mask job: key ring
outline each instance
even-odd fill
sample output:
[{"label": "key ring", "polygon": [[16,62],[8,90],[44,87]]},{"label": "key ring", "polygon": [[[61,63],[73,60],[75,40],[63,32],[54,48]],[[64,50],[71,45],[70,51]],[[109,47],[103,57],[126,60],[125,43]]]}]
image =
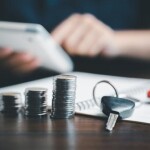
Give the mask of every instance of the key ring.
[{"label": "key ring", "polygon": [[116,97],[118,98],[119,97],[118,94],[117,90],[114,86],[113,84],[106,80],[102,80],[102,81],[97,82],[94,87],[93,90],[93,98],[95,103],[99,108],[99,104],[98,104],[95,94],[96,96],[95,92],[98,85],[102,83],[106,83],[112,87],[114,89]]}]

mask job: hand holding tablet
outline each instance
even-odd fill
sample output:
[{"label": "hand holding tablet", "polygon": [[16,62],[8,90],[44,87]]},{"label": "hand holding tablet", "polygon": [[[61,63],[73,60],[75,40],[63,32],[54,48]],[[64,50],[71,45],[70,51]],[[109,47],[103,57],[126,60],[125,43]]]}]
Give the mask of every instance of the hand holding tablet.
[{"label": "hand holding tablet", "polygon": [[0,47],[8,47],[12,48],[13,51],[18,53],[29,54],[34,57],[39,59],[40,61],[41,66],[60,73],[72,71],[73,67],[73,63],[70,58],[64,50],[55,42],[51,36],[44,28],[44,27],[38,24],[17,23],[9,22],[0,22]]}]

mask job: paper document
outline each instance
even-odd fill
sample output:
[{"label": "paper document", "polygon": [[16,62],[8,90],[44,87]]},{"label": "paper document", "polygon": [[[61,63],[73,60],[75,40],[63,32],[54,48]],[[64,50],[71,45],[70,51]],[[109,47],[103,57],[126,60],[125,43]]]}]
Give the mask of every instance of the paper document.
[{"label": "paper document", "polygon": [[[130,117],[125,120],[132,121],[146,123],[150,123],[150,103],[148,103],[148,101],[150,102],[150,99],[148,99],[146,93],[148,92],[146,91],[150,89],[150,80],[146,79],[142,79],[130,78],[120,77],[101,75],[77,72],[73,72],[71,73],[67,73],[77,76],[77,81],[76,102],[76,113],[85,115],[89,115],[99,117],[105,117],[101,111],[95,104],[93,100],[93,96],[92,94],[94,85],[99,81],[102,80],[107,80],[111,82],[117,89],[120,95],[121,94],[125,94],[139,99],[142,103],[138,103],[132,116]],[[24,105],[24,92],[26,88],[33,87],[40,87],[47,88],[48,90],[48,105],[51,106],[52,99],[53,81],[53,77],[48,77],[50,78],[46,78],[34,81],[21,84],[7,87],[3,88],[0,89],[0,93],[3,92],[20,92],[22,95],[22,102]],[[113,89],[107,85],[101,85],[97,90],[96,94],[99,99],[99,104],[100,102],[100,97],[102,96],[109,95],[113,95],[114,93]]]}]

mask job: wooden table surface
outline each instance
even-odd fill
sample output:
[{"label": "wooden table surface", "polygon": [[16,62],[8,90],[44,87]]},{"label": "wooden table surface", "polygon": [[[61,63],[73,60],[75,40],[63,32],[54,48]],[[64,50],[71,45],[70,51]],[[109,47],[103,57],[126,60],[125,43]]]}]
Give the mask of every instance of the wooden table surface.
[{"label": "wooden table surface", "polygon": [[[105,126],[106,120],[98,118],[94,118],[85,116],[75,116],[74,118],[66,120],[51,120],[49,116],[47,118],[39,119],[34,119],[24,118],[21,114],[17,117],[7,117],[1,114],[0,115],[0,150],[93,150],[94,149],[101,150],[150,150],[150,125],[146,124],[136,123],[124,121],[119,121],[116,125],[112,133],[110,133],[105,130]],[[143,74],[129,75],[129,76],[150,78],[150,73],[141,73]]]},{"label": "wooden table surface", "polygon": [[143,149],[144,150],[150,150],[150,125],[129,122],[123,121],[118,122],[113,132],[111,133],[105,131],[105,125],[106,121],[102,119],[83,116],[75,116],[74,118],[66,120],[52,120],[48,117],[41,119],[34,119],[24,118],[21,114],[17,117],[6,117],[1,114],[0,117],[0,150],[58,150],[73,150],[78,149],[87,150],[91,150],[95,149],[100,150],[104,149],[105,150],[109,149],[110,150],[115,150],[119,149],[124,150],[132,150],[134,149],[139,150]]}]

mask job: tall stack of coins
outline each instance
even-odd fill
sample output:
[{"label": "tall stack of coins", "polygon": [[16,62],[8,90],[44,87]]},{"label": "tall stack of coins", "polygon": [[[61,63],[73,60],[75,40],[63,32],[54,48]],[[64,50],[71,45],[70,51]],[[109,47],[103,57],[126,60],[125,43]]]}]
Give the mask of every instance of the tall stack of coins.
[{"label": "tall stack of coins", "polygon": [[76,87],[76,77],[71,75],[62,75],[55,77],[53,81],[53,94],[52,103],[51,118],[57,119],[58,118],[62,119],[69,118],[73,117],[75,112],[75,105]]},{"label": "tall stack of coins", "polygon": [[12,92],[14,93],[1,93],[0,95],[1,99],[0,104],[0,108],[1,112],[5,114],[6,115],[17,115],[21,109],[22,105],[21,99],[21,95],[20,93],[16,93]]},{"label": "tall stack of coins", "polygon": [[25,115],[29,117],[41,117],[47,115],[47,89],[43,88],[27,88],[25,92]]}]

